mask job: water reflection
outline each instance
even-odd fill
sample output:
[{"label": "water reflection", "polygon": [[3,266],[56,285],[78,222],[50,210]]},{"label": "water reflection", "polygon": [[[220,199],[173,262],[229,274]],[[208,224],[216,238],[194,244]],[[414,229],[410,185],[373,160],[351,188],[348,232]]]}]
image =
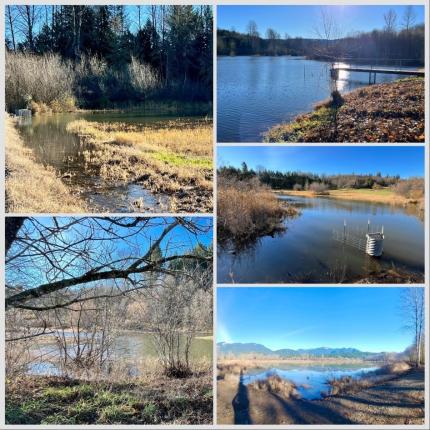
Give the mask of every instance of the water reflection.
[{"label": "water reflection", "polygon": [[[331,63],[312,60],[301,57],[250,57],[243,56],[239,57],[219,57],[217,64],[217,76],[218,80],[217,91],[217,137],[219,142],[251,142],[262,141],[263,133],[276,124],[290,121],[299,114],[311,111],[316,103],[328,98],[332,89],[330,74]],[[362,86],[368,85],[368,73],[345,71],[339,71],[339,77],[337,81],[337,88],[342,93],[353,90]],[[402,77],[394,74],[377,74],[376,83],[389,82]],[[336,63],[340,66],[351,66],[346,63]],[[359,66],[365,67],[370,65],[363,64]]]},{"label": "water reflection", "polygon": [[[395,268],[418,274],[424,274],[424,223],[411,209],[383,204],[324,198],[280,197],[301,209],[299,217],[284,220],[285,229],[272,237],[268,236],[262,237],[247,246],[235,247],[231,244],[221,244],[218,248],[218,283],[230,283],[234,282],[249,283],[353,282],[368,275]],[[374,258],[355,248],[336,241],[332,232],[342,230],[346,220],[349,232],[359,237],[365,237],[369,219],[372,231],[379,231],[384,227],[384,252],[380,258]]]}]

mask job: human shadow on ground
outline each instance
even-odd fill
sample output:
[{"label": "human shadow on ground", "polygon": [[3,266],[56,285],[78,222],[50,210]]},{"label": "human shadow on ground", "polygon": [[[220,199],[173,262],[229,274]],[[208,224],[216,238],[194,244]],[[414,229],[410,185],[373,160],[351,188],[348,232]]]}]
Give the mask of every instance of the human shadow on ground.
[{"label": "human shadow on ground", "polygon": [[233,399],[232,403],[234,414],[234,424],[253,424],[249,413],[249,400],[248,389],[243,382],[243,373],[241,370],[239,381],[237,393]]}]

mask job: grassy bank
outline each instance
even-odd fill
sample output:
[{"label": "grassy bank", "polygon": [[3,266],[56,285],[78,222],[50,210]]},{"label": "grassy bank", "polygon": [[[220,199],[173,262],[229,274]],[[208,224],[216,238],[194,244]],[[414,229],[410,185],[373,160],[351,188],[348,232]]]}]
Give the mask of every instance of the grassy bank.
[{"label": "grassy bank", "polygon": [[408,78],[389,83],[368,86],[353,91],[343,96],[343,101],[334,107],[332,103],[320,103],[313,112],[298,116],[293,122],[274,126],[266,134],[265,141],[270,142],[424,142],[424,102],[425,98],[424,87],[424,78]]},{"label": "grassy bank", "polygon": [[210,372],[204,372],[185,379],[177,379],[160,376],[151,381],[123,383],[95,382],[56,377],[25,376],[13,382],[8,381],[6,391],[6,424],[61,424],[65,425],[84,424],[212,424],[212,378]]},{"label": "grassy bank", "polygon": [[[323,195],[330,198],[346,200],[363,201],[377,203],[392,204],[397,205],[418,204],[423,203],[423,197],[416,199],[412,198],[408,198],[398,194],[392,188],[372,189],[358,189],[347,188],[343,189],[331,190],[326,191]],[[284,195],[311,197],[319,197],[319,194],[309,190],[276,190],[276,193]]]},{"label": "grassy bank", "polygon": [[119,123],[102,123],[77,120],[68,124],[67,131],[78,135],[82,141],[91,146],[92,150],[83,152],[88,166],[106,180],[117,181],[136,182],[155,193],[163,193],[171,196],[170,211],[207,212],[212,211],[212,122],[208,120],[194,126],[183,121],[171,121],[163,128],[155,128]]},{"label": "grassy bank", "polygon": [[25,147],[12,118],[7,117],[5,122],[6,130],[5,148],[6,162],[5,184],[6,202],[6,211],[14,213],[65,212],[86,212],[86,205],[77,195],[73,195],[63,183],[54,170],[35,161],[32,151]]},{"label": "grassy bank", "polygon": [[218,235],[219,241],[225,241],[230,240],[238,244],[245,243],[260,236],[272,234],[284,227],[281,224],[283,219],[288,216],[296,216],[299,212],[293,207],[281,202],[267,186],[261,185],[257,179],[249,180],[240,180],[218,175],[218,184],[217,209],[218,217],[217,221]]}]

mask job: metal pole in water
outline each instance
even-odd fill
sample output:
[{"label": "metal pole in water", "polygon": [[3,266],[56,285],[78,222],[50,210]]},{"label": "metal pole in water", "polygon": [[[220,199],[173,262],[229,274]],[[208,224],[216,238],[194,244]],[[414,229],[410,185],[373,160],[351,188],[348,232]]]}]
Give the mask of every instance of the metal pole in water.
[{"label": "metal pole in water", "polygon": [[368,219],[367,232],[368,234],[370,231],[370,219]]},{"label": "metal pole in water", "polygon": [[344,220],[344,242],[346,239],[346,220]]}]

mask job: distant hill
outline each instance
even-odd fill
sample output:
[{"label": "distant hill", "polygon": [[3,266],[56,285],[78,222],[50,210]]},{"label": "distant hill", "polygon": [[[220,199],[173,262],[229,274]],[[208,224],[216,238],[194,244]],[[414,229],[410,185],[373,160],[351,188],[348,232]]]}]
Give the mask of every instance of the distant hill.
[{"label": "distant hill", "polygon": [[326,357],[339,358],[376,359],[380,360],[384,358],[387,353],[376,353],[361,351],[355,348],[337,348],[323,347],[307,349],[286,349],[272,350],[260,344],[254,343],[228,343],[222,342],[217,344],[218,351],[219,355],[227,355],[238,356],[248,354],[262,355],[285,358],[302,358],[306,357],[313,358],[319,358]]}]

